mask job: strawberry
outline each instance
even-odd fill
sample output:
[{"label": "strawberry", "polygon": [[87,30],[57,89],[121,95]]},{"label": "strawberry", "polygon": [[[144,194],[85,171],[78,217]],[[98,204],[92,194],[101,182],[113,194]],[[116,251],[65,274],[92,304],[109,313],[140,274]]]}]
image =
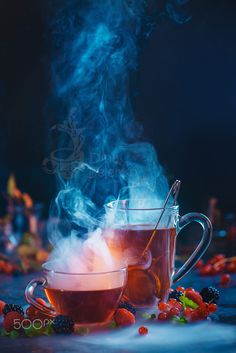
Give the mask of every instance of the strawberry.
[{"label": "strawberry", "polygon": [[200,305],[203,301],[201,296],[199,292],[190,290],[186,290],[185,292],[185,296],[189,299],[193,301],[197,304]]},{"label": "strawberry", "polygon": [[122,326],[129,326],[135,323],[135,317],[131,312],[126,309],[122,308],[118,308],[120,309],[117,309],[114,315],[114,319],[117,325]]}]

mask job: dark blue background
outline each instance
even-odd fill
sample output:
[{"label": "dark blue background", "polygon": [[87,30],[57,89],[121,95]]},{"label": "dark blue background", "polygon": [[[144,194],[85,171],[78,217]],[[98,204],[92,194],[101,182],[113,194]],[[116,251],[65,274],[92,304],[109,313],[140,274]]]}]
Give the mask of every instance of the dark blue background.
[{"label": "dark blue background", "polygon": [[[180,178],[183,182],[181,201],[184,210],[205,210],[209,196],[215,196],[219,198],[221,206],[224,210],[236,210],[236,189],[235,185],[236,177],[235,155],[236,149],[236,5],[234,0],[197,0],[188,2],[187,13],[192,15],[191,21],[181,25],[176,23],[166,16],[160,17],[148,39],[140,38],[139,62],[138,71],[131,76],[131,92],[134,109],[138,120],[143,123],[145,137],[155,145],[160,159],[171,179]],[[56,116],[47,115],[47,106],[51,96],[48,48],[44,11],[46,2],[38,0],[2,0],[0,4],[0,117],[1,121],[0,138],[0,191],[4,190],[8,174],[14,171],[20,188],[31,193],[34,199],[43,201],[48,203],[55,192],[55,177],[46,174],[42,168],[42,162],[49,152],[49,129]],[[62,1],[58,0],[53,3],[60,5]],[[164,6],[162,1],[159,8]]]}]

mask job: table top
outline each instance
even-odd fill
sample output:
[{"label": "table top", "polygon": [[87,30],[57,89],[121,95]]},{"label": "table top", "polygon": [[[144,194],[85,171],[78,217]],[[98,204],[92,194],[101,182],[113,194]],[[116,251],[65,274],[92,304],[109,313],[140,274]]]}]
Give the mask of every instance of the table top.
[{"label": "table top", "polygon": [[[7,337],[0,337],[0,351],[4,353],[26,353],[30,352],[45,353],[62,353],[73,352],[88,353],[96,351],[96,353],[106,352],[117,353],[147,352],[176,353],[205,353],[209,353],[221,350],[225,353],[236,353],[236,276],[232,276],[232,280],[230,286],[222,289],[219,285],[219,277],[199,277],[196,273],[192,273],[178,283],[186,287],[193,287],[198,290],[204,287],[212,285],[220,289],[220,297],[217,314],[209,321],[193,324],[182,325],[166,324],[162,324],[146,320],[138,322],[132,327],[112,330],[108,332],[91,333],[86,336],[73,335],[69,336],[54,335],[48,337],[44,336],[31,338],[21,337],[13,340]],[[24,292],[25,285],[36,275],[32,275],[13,277],[0,275],[0,299],[10,303],[25,305]],[[148,327],[149,331],[148,336],[141,336],[137,333],[139,325],[144,325]]]}]

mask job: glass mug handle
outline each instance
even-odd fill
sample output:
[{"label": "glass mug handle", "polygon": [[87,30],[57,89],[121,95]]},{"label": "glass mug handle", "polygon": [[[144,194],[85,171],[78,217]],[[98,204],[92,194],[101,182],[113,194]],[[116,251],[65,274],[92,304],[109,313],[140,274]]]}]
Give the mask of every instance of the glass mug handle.
[{"label": "glass mug handle", "polygon": [[191,223],[193,222],[197,222],[198,223],[202,226],[203,230],[202,238],[200,242],[197,247],[192,254],[184,264],[177,272],[173,277],[173,283],[177,282],[178,281],[186,275],[195,265],[198,261],[203,255],[207,249],[211,241],[212,237],[212,225],[210,221],[205,215],[198,213],[188,213],[180,218],[177,230],[177,234],[185,227]]},{"label": "glass mug handle", "polygon": [[27,302],[34,307],[39,310],[43,313],[49,316],[53,316],[53,318],[56,314],[56,311],[51,307],[39,303],[35,298],[33,294],[36,287],[41,286],[42,286],[46,283],[46,279],[42,277],[41,278],[37,278],[30,281],[26,287],[25,292],[25,297]]}]

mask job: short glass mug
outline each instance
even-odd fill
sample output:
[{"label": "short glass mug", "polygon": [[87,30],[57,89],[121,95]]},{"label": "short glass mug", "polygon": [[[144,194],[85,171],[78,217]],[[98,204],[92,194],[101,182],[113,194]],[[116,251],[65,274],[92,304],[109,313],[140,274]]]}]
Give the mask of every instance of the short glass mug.
[{"label": "short glass mug", "polygon": [[[172,283],[179,280],[189,272],[203,255],[210,243],[212,236],[212,226],[210,221],[205,215],[197,213],[189,213],[181,217],[179,215],[179,206],[166,207],[154,237],[147,252],[144,251],[157,221],[162,213],[163,208],[131,208],[129,205],[129,200],[111,201],[106,206],[107,219],[111,221],[107,228],[103,230],[108,246],[113,256],[120,260],[126,261],[128,268],[128,278],[124,293],[124,297],[137,307],[151,307],[156,305],[160,300],[166,302]],[[203,230],[202,239],[193,253],[181,268],[175,274],[175,260],[176,238],[178,233],[186,226],[192,222],[196,222],[200,224]],[[136,203],[132,200],[132,205]]]},{"label": "short glass mug", "polygon": [[[43,265],[43,276],[30,281],[25,290],[26,301],[45,315],[53,317],[60,314],[68,316],[73,319],[75,323],[90,325],[104,324],[110,321],[119,302],[123,292],[127,277],[127,268],[122,268],[117,270],[104,272],[76,273],[71,273],[59,272],[51,270],[47,263]],[[36,301],[33,294],[34,290],[37,286],[42,286],[44,290],[51,307],[42,304]]]}]

